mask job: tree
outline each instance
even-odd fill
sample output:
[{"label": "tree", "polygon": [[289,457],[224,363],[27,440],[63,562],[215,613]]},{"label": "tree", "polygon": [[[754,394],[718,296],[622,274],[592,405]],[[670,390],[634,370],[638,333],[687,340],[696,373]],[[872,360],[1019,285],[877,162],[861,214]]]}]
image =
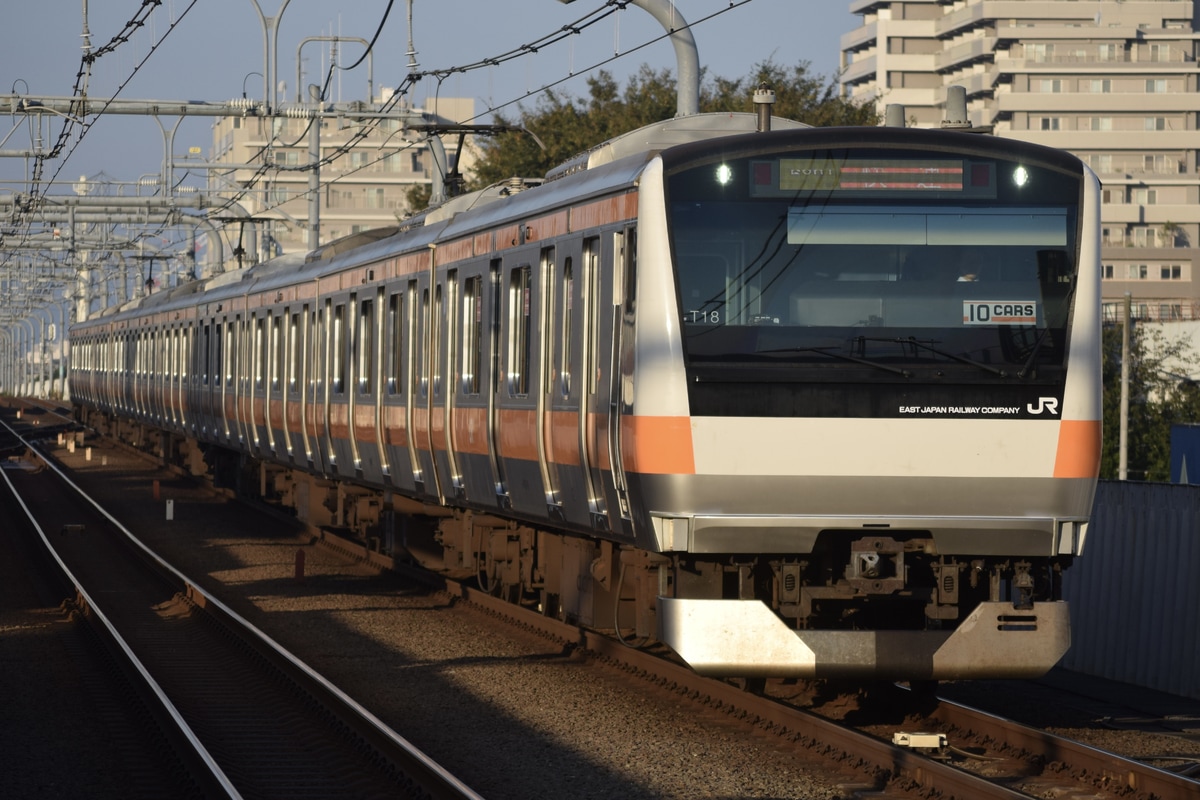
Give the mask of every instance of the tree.
[{"label": "tree", "polygon": [[[521,108],[518,120],[497,116],[498,124],[522,126],[545,145],[544,151],[533,137],[515,133],[482,142],[483,155],[476,165],[472,188],[480,188],[513,177],[540,177],[554,166],[606,140],[639,127],[672,118],[677,108],[675,83],[670,72],[643,66],[622,91],[610,73],[603,71],[587,80],[589,95],[585,101],[550,90],[540,97],[534,110]],[[732,80],[721,78],[702,82],[699,105],[700,111],[753,111],[752,90],[761,83],[769,84],[777,94],[773,114],[816,125],[878,125],[878,115],[868,106],[856,104],[837,96],[836,83],[811,74],[806,61],[789,70],[769,60],[756,65],[749,79]]]},{"label": "tree", "polygon": [[[1131,331],[1128,429],[1127,440],[1127,475],[1131,480],[1168,481],[1170,477],[1170,433],[1173,423],[1200,422],[1200,386],[1185,376],[1195,371],[1198,359],[1182,339],[1170,340],[1158,329],[1137,326]],[[1103,334],[1103,430],[1104,442],[1101,470],[1101,478],[1114,479],[1119,478],[1119,451],[1122,331],[1119,325],[1105,326]]]}]

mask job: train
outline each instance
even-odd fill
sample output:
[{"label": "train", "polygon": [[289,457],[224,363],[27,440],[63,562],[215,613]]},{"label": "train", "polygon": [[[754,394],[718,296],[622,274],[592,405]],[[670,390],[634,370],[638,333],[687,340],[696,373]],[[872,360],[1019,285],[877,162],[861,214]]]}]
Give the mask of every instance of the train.
[{"label": "train", "polygon": [[1070,646],[1070,618],[1061,594],[1063,573],[1083,550],[1101,454],[1099,181],[1086,165],[1067,152],[974,132],[879,126],[821,128],[763,115],[718,113],[678,117],[616,137],[532,180],[515,179],[451,199],[398,224],[190,283],[95,313],[71,326],[70,393],[82,422],[253,497],[284,506],[309,528],[355,540],[376,553],[477,582],[483,590],[567,621],[614,632],[630,646],[665,646],[698,673],[720,677],[926,681],[1033,677],[1049,671]]}]

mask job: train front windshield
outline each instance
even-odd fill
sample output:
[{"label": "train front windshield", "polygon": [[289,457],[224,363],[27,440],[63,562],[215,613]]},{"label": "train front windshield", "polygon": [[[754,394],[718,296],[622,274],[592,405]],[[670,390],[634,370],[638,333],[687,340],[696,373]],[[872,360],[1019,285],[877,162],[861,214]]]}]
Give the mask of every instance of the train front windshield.
[{"label": "train front windshield", "polygon": [[[806,407],[776,408],[773,413],[890,415],[918,404],[938,408],[969,400],[995,404],[1061,391],[1077,266],[1081,175],[1056,167],[981,155],[863,147],[790,152],[701,161],[668,174],[668,203],[685,351],[693,383],[772,383],[781,381],[839,385],[891,385],[893,399],[873,408],[836,391],[810,396]],[[955,397],[952,391],[918,390],[917,386],[975,386],[973,398]]]}]

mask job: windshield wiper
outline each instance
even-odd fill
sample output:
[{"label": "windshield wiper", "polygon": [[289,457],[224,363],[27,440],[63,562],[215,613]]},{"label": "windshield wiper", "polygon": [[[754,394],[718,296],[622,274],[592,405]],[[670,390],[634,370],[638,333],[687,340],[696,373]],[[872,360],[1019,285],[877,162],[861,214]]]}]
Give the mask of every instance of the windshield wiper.
[{"label": "windshield wiper", "polygon": [[1048,325],[1040,334],[1033,345],[1029,356],[1019,372],[1017,374],[1018,377],[1023,379],[1030,375],[1030,370],[1034,367],[1042,345],[1050,333],[1051,329]]},{"label": "windshield wiper", "polygon": [[986,364],[934,347],[927,342],[919,340],[914,337],[904,338],[900,337],[888,338],[864,337],[856,337],[856,341],[863,342],[868,341],[896,343],[903,345],[910,345],[918,349],[923,349],[928,351],[997,375],[1004,378],[1010,377],[1005,370]]},{"label": "windshield wiper", "polygon": [[757,354],[793,353],[804,352],[814,352],[834,358],[864,365],[897,374],[905,378],[912,378],[912,373],[907,370],[893,367],[874,361],[833,351],[835,348],[840,349],[840,345],[821,347],[798,347],[756,351]]}]

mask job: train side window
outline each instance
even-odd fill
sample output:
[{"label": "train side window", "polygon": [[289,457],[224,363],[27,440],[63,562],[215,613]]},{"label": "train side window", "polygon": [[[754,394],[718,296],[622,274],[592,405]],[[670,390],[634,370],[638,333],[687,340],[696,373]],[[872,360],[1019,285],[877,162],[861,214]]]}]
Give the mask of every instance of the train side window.
[{"label": "train side window", "polygon": [[358,390],[360,394],[370,395],[374,393],[374,378],[376,358],[376,347],[374,301],[370,299],[362,300],[359,307],[359,324],[357,353],[358,357]]},{"label": "train side window", "polygon": [[389,296],[387,325],[388,337],[387,345],[388,351],[388,367],[386,379],[388,395],[396,395],[403,384],[401,372],[403,347],[403,329],[402,325],[403,299],[401,293],[394,293]]},{"label": "train side window", "polygon": [[480,391],[480,376],[482,345],[482,276],[472,276],[465,281],[462,309],[462,322],[464,354],[463,362],[462,391],[465,395],[478,395]]},{"label": "train side window", "polygon": [[332,324],[330,349],[331,363],[332,391],[335,395],[344,393],[346,385],[345,328],[345,304],[334,305]]},{"label": "train side window", "polygon": [[510,396],[519,397],[528,396],[528,376],[531,348],[531,267],[527,265],[512,270],[509,283],[508,354],[508,392]]},{"label": "train side window", "polygon": [[574,284],[573,263],[571,256],[567,256],[563,262],[562,289],[562,300],[559,371],[559,380],[561,395],[565,398],[570,396],[571,390],[572,339],[573,321]]}]

